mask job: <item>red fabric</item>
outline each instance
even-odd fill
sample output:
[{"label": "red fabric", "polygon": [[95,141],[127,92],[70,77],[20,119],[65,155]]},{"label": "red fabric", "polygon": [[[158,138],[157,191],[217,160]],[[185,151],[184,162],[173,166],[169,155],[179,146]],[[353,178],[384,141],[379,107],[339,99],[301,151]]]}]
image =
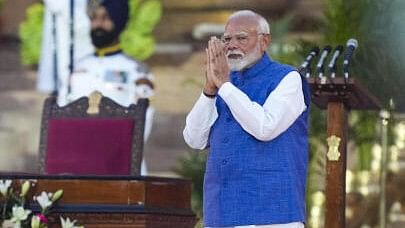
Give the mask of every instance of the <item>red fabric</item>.
[{"label": "red fabric", "polygon": [[95,175],[130,175],[131,154],[133,130],[134,121],[129,119],[118,119],[114,120],[110,119],[53,119],[49,121],[48,128],[47,152],[45,169],[47,174],[60,174],[64,173],[86,175],[94,174]]}]

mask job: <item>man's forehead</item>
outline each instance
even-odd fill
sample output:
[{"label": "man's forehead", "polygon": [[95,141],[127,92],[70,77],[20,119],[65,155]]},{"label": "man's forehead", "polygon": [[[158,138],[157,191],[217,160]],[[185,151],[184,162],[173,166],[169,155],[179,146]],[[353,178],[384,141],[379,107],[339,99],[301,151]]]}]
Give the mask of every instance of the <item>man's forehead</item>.
[{"label": "man's forehead", "polygon": [[228,22],[225,28],[225,34],[229,34],[230,33],[234,34],[239,33],[244,33],[255,32],[257,29],[257,25],[258,25],[257,21],[250,17],[238,17],[230,20]]},{"label": "man's forehead", "polygon": [[105,11],[105,7],[102,4],[103,0],[90,0],[89,2],[88,0],[87,11],[88,15],[89,15],[93,14],[96,10],[99,11],[100,11],[100,8],[104,8]]},{"label": "man's forehead", "polygon": [[88,11],[88,15],[107,15],[108,17],[108,12],[106,8],[104,6],[100,5],[96,7],[91,10]]},{"label": "man's forehead", "polygon": [[223,36],[227,36],[236,35],[236,36],[241,35],[247,35],[250,33],[243,31],[239,31],[241,32],[224,32]]}]

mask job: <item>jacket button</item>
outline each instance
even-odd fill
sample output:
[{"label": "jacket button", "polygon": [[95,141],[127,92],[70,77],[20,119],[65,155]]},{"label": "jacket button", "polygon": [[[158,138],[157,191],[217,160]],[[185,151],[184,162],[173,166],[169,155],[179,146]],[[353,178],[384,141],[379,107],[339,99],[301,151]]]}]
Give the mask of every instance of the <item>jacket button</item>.
[{"label": "jacket button", "polygon": [[225,159],[222,160],[222,165],[226,165],[227,164],[227,160]]},{"label": "jacket button", "polygon": [[231,122],[232,120],[232,118],[231,117],[227,117],[226,120],[226,122]]},{"label": "jacket button", "polygon": [[229,138],[225,138],[221,141],[224,143],[228,143],[229,142]]}]

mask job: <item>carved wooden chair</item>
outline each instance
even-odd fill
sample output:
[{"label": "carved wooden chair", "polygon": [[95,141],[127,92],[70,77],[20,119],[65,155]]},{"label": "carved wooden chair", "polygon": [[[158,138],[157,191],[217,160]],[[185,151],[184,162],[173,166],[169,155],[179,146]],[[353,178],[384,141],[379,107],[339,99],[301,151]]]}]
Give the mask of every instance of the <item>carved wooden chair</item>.
[{"label": "carved wooden chair", "polygon": [[45,174],[101,175],[140,175],[140,170],[143,153],[143,143],[145,119],[145,115],[149,101],[146,99],[141,99],[135,104],[125,107],[120,105],[96,91],[92,93],[89,97],[83,97],[63,107],[58,106],[56,102],[56,97],[50,97],[45,100],[42,116],[40,139],[39,158],[40,173]]}]

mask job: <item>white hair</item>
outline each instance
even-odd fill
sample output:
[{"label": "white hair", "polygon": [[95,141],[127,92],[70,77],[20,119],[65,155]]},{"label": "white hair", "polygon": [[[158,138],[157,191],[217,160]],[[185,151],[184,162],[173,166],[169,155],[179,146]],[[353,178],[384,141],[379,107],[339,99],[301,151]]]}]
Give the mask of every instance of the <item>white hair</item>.
[{"label": "white hair", "polygon": [[260,33],[270,34],[270,26],[266,19],[262,16],[250,10],[242,10],[234,12],[232,15],[229,16],[228,21],[235,18],[240,17],[251,17],[256,19],[257,23],[257,31]]}]

